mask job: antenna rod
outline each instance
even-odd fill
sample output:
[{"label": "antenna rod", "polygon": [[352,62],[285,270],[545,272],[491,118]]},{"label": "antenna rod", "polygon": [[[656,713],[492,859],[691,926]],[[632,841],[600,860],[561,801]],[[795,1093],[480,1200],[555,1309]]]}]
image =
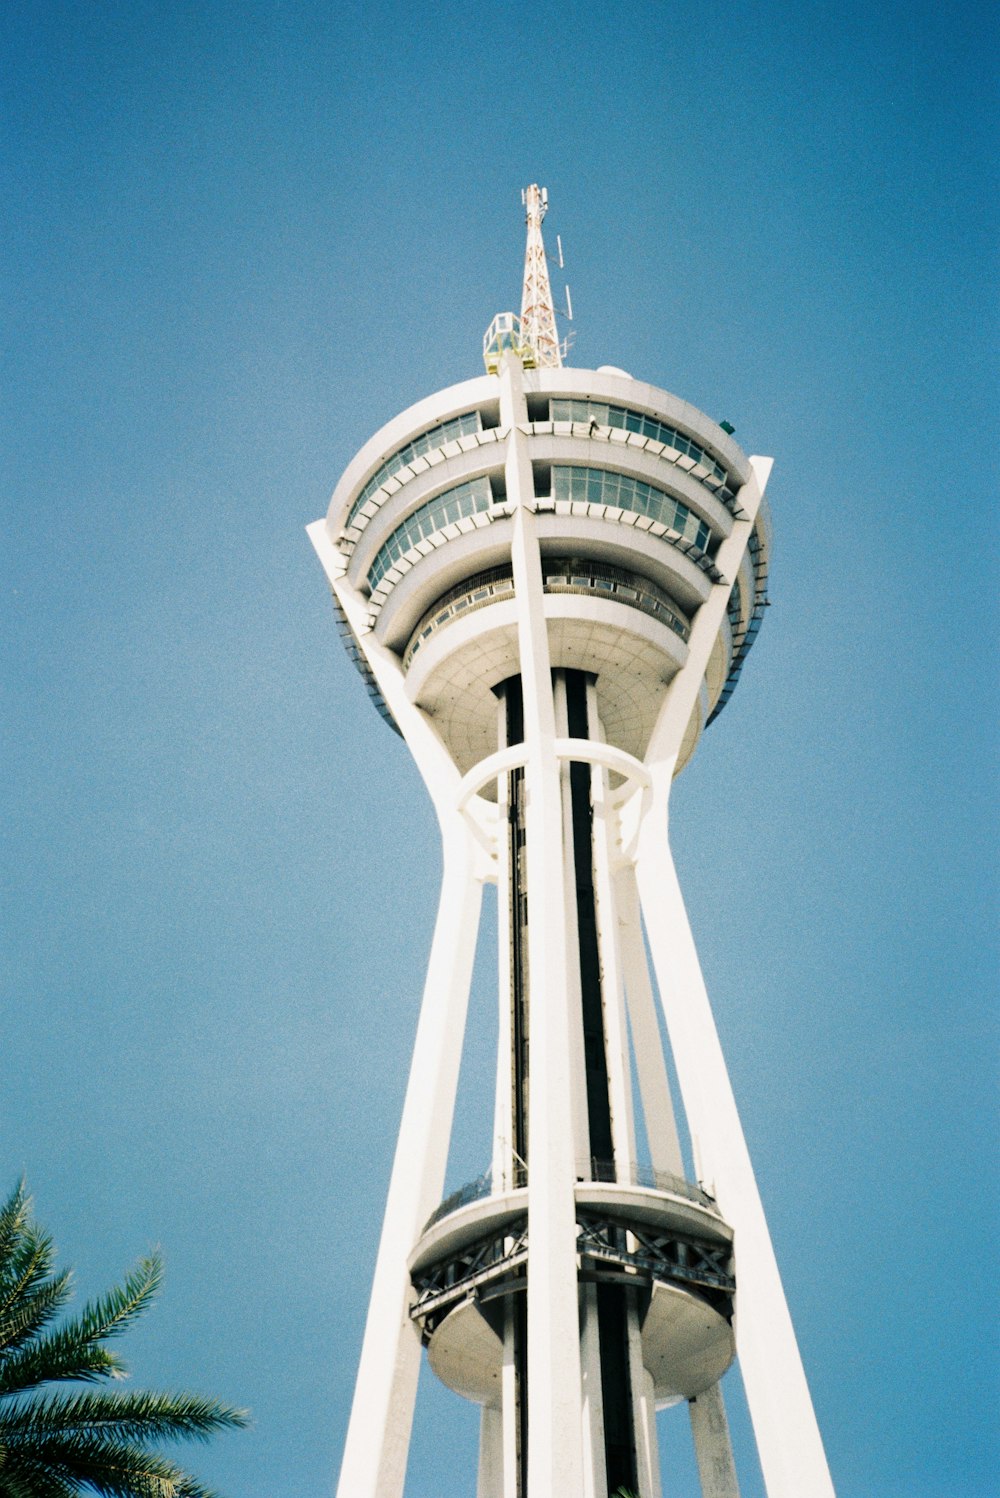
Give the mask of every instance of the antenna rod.
[{"label": "antenna rod", "polygon": [[526,211],[527,237],[521,310],[521,329],[523,340],[534,348],[538,367],[562,367],[562,356],[556,329],[555,314],[541,227],[548,204],[547,190],[534,184],[521,192]]}]

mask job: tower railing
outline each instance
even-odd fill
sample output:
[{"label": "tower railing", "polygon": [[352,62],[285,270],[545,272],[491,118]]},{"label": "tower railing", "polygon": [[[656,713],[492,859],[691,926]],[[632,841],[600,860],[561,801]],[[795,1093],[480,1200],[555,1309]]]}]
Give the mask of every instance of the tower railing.
[{"label": "tower railing", "polygon": [[[700,1206],[715,1210],[715,1199],[700,1187],[670,1172],[658,1171],[647,1165],[632,1164],[624,1175],[613,1161],[591,1157],[577,1176],[578,1184],[590,1182],[647,1188],[682,1197]],[[516,1163],[508,1181],[495,1190],[492,1170],[488,1169],[447,1196],[429,1217],[423,1227],[422,1234],[428,1232],[432,1226],[471,1203],[525,1188],[528,1182],[528,1168]]]}]

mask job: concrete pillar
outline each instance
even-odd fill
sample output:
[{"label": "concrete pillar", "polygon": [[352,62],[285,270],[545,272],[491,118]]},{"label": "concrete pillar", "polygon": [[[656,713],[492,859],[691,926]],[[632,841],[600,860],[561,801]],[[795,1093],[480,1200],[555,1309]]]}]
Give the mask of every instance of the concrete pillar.
[{"label": "concrete pillar", "polygon": [[702,1394],[689,1401],[689,1412],[703,1498],[739,1498],[739,1491],[721,1386],[716,1384]]},{"label": "concrete pillar", "polygon": [[569,999],[565,935],[567,904],[559,767],[554,753],[555,723],[539,549],[535,526],[533,484],[526,440],[518,425],[526,420],[521,364],[508,354],[501,369],[501,424],[509,428],[506,468],[507,498],[513,509],[512,567],[518,608],[518,632],[524,715],[528,887],[531,1081],[529,1105],[529,1141],[528,1410],[528,1489],[533,1498],[580,1498],[584,1485],[574,1183],[574,1133],[571,1101]]},{"label": "concrete pillar", "polygon": [[637,874],[657,980],[695,1152],[699,1177],[716,1197],[723,1216],[734,1230],[737,1286],[734,1327],[739,1358],[768,1498],[832,1498],[834,1492],[778,1269],[667,839],[665,804],[658,815],[649,817],[641,835]]},{"label": "concrete pillar", "polygon": [[642,933],[639,899],[633,867],[621,869],[616,878],[617,903],[629,1014],[635,1051],[637,1075],[653,1169],[684,1177],[685,1172]]},{"label": "concrete pillar", "polygon": [[503,1412],[499,1407],[484,1406],[481,1411],[478,1475],[476,1498],[504,1498]]},{"label": "concrete pillar", "polygon": [[452,837],[445,840],[443,877],[436,925],[388,1196],[337,1498],[402,1498],[421,1352],[419,1336],[409,1316],[412,1289],[406,1260],[428,1216],[440,1200],[444,1182],[483,888],[475,875],[471,840],[456,812]]}]

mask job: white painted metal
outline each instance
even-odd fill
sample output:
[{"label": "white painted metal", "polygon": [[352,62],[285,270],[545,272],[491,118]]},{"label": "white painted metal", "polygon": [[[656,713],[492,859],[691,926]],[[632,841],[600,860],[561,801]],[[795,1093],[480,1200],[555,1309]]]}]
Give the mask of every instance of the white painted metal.
[{"label": "white painted metal", "polygon": [[600,1350],[596,1285],[584,1285],[580,1292],[580,1331],[582,1390],[582,1418],[584,1467],[583,1498],[608,1498],[604,1444],[603,1395],[601,1381]]},{"label": "white painted metal", "polygon": [[[494,1191],[510,1189],[514,1186],[515,1152],[511,1131],[512,1100],[514,1083],[513,1073],[512,980],[512,939],[510,901],[506,896],[511,879],[509,838],[506,834],[509,814],[508,775],[502,774],[496,777],[498,835],[496,839],[498,956],[498,1034],[492,1172]],[[506,707],[501,703],[498,709],[498,737],[502,743],[506,736]],[[459,805],[464,810],[466,804],[460,796]]]},{"label": "white painted metal", "polygon": [[626,978],[626,987],[640,1095],[653,1169],[682,1177],[685,1173],[666,1065],[656,1015],[654,998],[643,943],[639,902],[633,867],[629,864],[619,870],[616,879],[617,906]]},{"label": "white painted metal", "polygon": [[629,1309],[629,1366],[633,1401],[634,1432],[638,1470],[639,1498],[661,1498],[662,1490],[654,1388],[652,1377],[642,1360],[641,1328],[637,1308],[633,1299]]},{"label": "white painted metal", "polygon": [[[569,1015],[581,1013],[582,990],[577,905],[574,897],[575,885],[570,764],[561,762],[559,766],[566,908],[564,935],[566,954]],[[582,1025],[570,1023],[568,1033],[570,1086],[573,1121],[575,1177],[587,1177],[592,1153],[590,1138],[585,1078],[586,1074],[585,1047]],[[552,682],[553,704],[557,738],[554,743],[568,742],[566,686],[564,674],[556,673]],[[584,1386],[586,1391],[587,1376],[584,1370]],[[587,1315],[584,1311],[584,1326]],[[587,1442],[585,1430],[584,1446]]]},{"label": "white painted metal", "polygon": [[739,1491],[721,1385],[716,1383],[708,1390],[689,1401],[689,1412],[703,1498],[739,1498]]},{"label": "white painted metal", "polygon": [[569,1070],[569,1002],[565,935],[567,904],[558,763],[554,753],[555,723],[539,549],[534,523],[534,491],[525,435],[519,429],[526,416],[520,362],[508,355],[501,366],[501,420],[511,428],[505,472],[508,500],[514,507],[511,557],[518,609],[518,633],[524,713],[527,860],[529,897],[530,1040],[533,1078],[546,1080],[530,1086],[528,1218],[531,1247],[528,1287],[528,1489],[553,1498],[577,1498],[583,1490],[581,1368],[578,1323],[572,1086]]},{"label": "white painted metal", "polygon": [[[623,968],[618,915],[615,904],[614,849],[617,839],[617,821],[607,775],[602,767],[595,765],[592,775],[593,837],[594,876],[598,942],[600,955],[609,1087],[616,1172],[620,1180],[631,1180],[637,1159]],[[594,739],[600,743],[600,726],[595,685],[592,681],[588,686],[588,717]]]},{"label": "white painted metal", "polygon": [[[723,616],[729,589],[720,584],[696,617],[689,643],[689,662],[668,691],[646,758],[652,782],[639,833],[636,875],[657,980],[691,1134],[699,1178],[714,1195],[737,1237],[736,1335],[739,1359],[769,1498],[833,1498],[833,1488],[790,1317],[669,846],[668,812],[670,784],[690,715],[696,709],[701,680]],[[717,564],[723,575],[734,578],[772,465],[768,460],[753,459],[754,478],[740,495],[744,515],[718,553]]]},{"label": "white painted metal", "polygon": [[735,1232],[737,1247],[736,1339],[741,1368],[769,1498],[832,1498],[833,1489],[780,1278],[666,836],[666,807],[656,807],[644,825],[638,875],[653,961],[684,1102],[695,1146],[699,1175]]},{"label": "white painted metal", "polygon": [[518,1498],[518,1395],[514,1351],[513,1308],[509,1305],[505,1311],[504,1358],[502,1376],[503,1462],[503,1498]]},{"label": "white painted metal", "polygon": [[442,1194],[479,916],[481,885],[475,875],[474,854],[468,833],[462,825],[446,846],[440,903],[376,1266],[370,1307],[338,1491],[340,1498],[393,1498],[402,1494],[420,1355],[419,1337],[409,1315],[412,1294],[407,1263],[409,1249]]},{"label": "white painted metal", "polygon": [[504,1498],[503,1425],[502,1409],[484,1405],[481,1412],[477,1494],[477,1498]]},{"label": "white painted metal", "polygon": [[[419,1337],[409,1315],[412,1293],[407,1257],[443,1189],[485,872],[482,854],[456,804],[458,772],[423,714],[407,700],[398,662],[368,635],[364,646],[368,663],[396,717],[432,796],[442,833],[443,865],[441,895],[375,1271],[366,1328],[338,1488],[338,1498],[402,1498],[420,1359]],[[345,585],[343,558],[321,525],[310,527],[310,535],[345,614],[359,635],[364,634],[363,606]]]}]

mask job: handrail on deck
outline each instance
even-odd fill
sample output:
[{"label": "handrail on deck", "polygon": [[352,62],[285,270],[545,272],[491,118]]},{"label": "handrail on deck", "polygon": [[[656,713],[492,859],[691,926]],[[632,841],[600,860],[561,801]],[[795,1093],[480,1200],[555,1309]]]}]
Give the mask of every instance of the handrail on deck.
[{"label": "handrail on deck", "polygon": [[[698,1186],[672,1173],[654,1170],[651,1166],[632,1164],[626,1176],[616,1169],[615,1162],[592,1157],[589,1163],[589,1174],[577,1175],[578,1182],[616,1183],[650,1188],[680,1196],[698,1205],[715,1208],[715,1199]],[[514,1168],[512,1180],[495,1192],[493,1187],[492,1170],[488,1169],[472,1181],[465,1184],[445,1198],[430,1216],[424,1226],[421,1236],[439,1221],[472,1202],[527,1186],[528,1168],[518,1163]]]}]

